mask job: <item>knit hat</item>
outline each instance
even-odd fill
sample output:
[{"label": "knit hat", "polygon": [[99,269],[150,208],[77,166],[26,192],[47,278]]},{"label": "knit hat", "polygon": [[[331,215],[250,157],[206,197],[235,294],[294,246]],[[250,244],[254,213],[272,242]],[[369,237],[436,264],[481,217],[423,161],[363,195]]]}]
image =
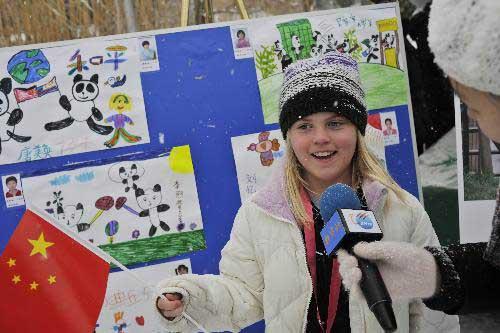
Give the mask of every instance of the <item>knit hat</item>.
[{"label": "knit hat", "polygon": [[361,85],[357,62],[347,55],[336,51],[326,53],[318,58],[311,58],[294,63],[286,67],[279,103],[280,112],[279,123],[284,137],[286,140],[286,133],[295,122],[303,117],[319,112],[334,112],[349,119],[358,129],[364,135],[367,122],[367,115],[366,104],[364,99],[365,95]]},{"label": "knit hat", "polygon": [[435,61],[443,70],[446,74],[464,85],[483,91],[500,95],[500,62],[498,58],[500,51],[500,1],[496,0],[441,0],[432,2],[429,20],[429,32],[428,43],[435,56]]}]

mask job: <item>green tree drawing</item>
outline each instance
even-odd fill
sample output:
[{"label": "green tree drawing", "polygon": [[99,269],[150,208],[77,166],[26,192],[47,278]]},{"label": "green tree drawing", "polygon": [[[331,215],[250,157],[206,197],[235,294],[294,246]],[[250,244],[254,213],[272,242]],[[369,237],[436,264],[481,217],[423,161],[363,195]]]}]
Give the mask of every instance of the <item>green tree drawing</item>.
[{"label": "green tree drawing", "polygon": [[256,67],[261,73],[263,79],[265,79],[273,74],[277,68],[275,61],[274,50],[273,45],[267,46],[261,45],[262,51],[255,51],[256,57],[255,56]]},{"label": "green tree drawing", "polygon": [[[344,33],[344,39],[348,40],[349,46],[349,55],[354,59],[359,62],[361,59],[362,47],[358,41],[356,34],[355,36],[356,30],[357,29],[354,28],[350,29]],[[352,52],[350,51],[353,50]]]}]

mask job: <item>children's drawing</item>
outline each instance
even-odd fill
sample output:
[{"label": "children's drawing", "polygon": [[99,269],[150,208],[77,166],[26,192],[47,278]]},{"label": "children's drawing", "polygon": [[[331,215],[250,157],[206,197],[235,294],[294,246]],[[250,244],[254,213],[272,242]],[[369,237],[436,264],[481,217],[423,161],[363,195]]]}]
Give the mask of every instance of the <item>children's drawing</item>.
[{"label": "children's drawing", "polygon": [[94,205],[97,210],[97,211],[88,224],[88,227],[90,227],[104,212],[109,210],[114,207],[114,198],[111,196],[103,196],[96,200],[95,205]]},{"label": "children's drawing", "polygon": [[42,51],[38,49],[31,50],[26,50],[18,52],[8,60],[7,66],[7,70],[11,77],[17,82],[21,84],[30,84],[38,81],[45,77],[50,71],[50,64]]},{"label": "children's drawing", "polygon": [[32,99],[38,98],[50,93],[60,91],[57,84],[56,77],[53,77],[50,81],[44,84],[38,86],[34,85],[28,88],[16,88],[13,90],[15,98],[18,104]]},{"label": "children's drawing", "polygon": [[124,76],[112,76],[107,79],[108,80],[104,82],[104,85],[108,85],[112,88],[114,88],[119,87],[124,85],[126,81],[126,75],[122,75]]},{"label": "children's drawing", "polygon": [[118,163],[113,165],[109,168],[108,175],[110,180],[117,183],[121,183],[125,186],[124,191],[127,192],[132,188],[134,191],[138,189],[136,182],[142,177],[145,171],[141,164],[137,163]]},{"label": "children's drawing", "polygon": [[[45,210],[54,216],[54,220],[84,239],[90,240],[126,264],[146,262],[200,249],[205,247],[202,221],[194,173],[178,172],[172,169],[169,155],[141,160],[124,161],[96,166],[88,166],[66,170],[39,176],[23,177],[23,189],[27,205],[36,209]],[[76,181],[76,177],[84,174],[93,174],[93,178],[83,182]],[[64,176],[71,180],[54,186],[50,183]],[[191,154],[181,154],[184,159]],[[126,176],[120,170],[125,170]],[[252,156],[254,160],[260,160]]]},{"label": "children's drawing", "polygon": [[286,67],[292,63],[293,62],[292,58],[288,55],[286,51],[282,46],[281,42],[277,39],[274,43],[275,46],[274,49],[276,56],[281,63],[281,70],[284,71]]},{"label": "children's drawing", "polygon": [[98,124],[93,120],[101,121],[103,117],[101,112],[95,105],[95,99],[99,96],[98,79],[98,74],[92,75],[89,80],[84,80],[82,75],[78,74],[74,76],[72,90],[73,99],[69,100],[66,95],[62,95],[59,100],[60,106],[68,112],[69,117],[63,119],[58,121],[48,123],[44,126],[47,131],[50,131],[63,129],[71,125],[74,121],[81,122],[86,122],[90,130],[91,130],[98,134],[105,135],[109,134],[114,129],[110,126],[106,126]]},{"label": "children's drawing", "polygon": [[[233,152],[236,168],[241,200],[244,201],[260,189],[275,170],[280,167],[280,162],[284,156],[285,143],[282,139],[281,130],[273,130],[250,134],[231,138]],[[260,158],[257,158],[255,152],[258,153]],[[255,143],[257,137],[259,143]]]},{"label": "children's drawing", "polygon": [[66,67],[70,68],[68,75],[73,75],[77,70],[80,74],[83,70],[89,70],[89,67],[85,64],[87,64],[87,61],[82,61],[82,57],[80,53],[80,49],[79,49],[70,57],[69,61],[73,62],[71,63]]},{"label": "children's drawing", "polygon": [[124,62],[128,60],[127,59],[122,57],[127,49],[128,48],[122,45],[114,45],[116,46],[111,46],[106,48],[107,51],[113,52],[115,53],[106,53],[107,55],[110,59],[104,61],[105,64],[109,63],[114,65],[113,66],[114,71],[117,71],[119,67],[119,64]]},{"label": "children's drawing", "polygon": [[[157,321],[155,310],[151,305],[157,294],[154,290],[154,286],[162,279],[176,276],[177,272],[181,275],[192,271],[191,263],[189,259],[184,259],[176,261],[142,267],[134,269],[133,272],[143,280],[149,282],[152,286],[142,286],[139,284],[125,272],[114,272],[109,275],[106,293],[99,317],[96,324],[95,333],[115,333],[119,332],[148,333],[160,333],[164,331]],[[122,224],[120,220],[120,229]]]},{"label": "children's drawing", "polygon": [[123,114],[123,112],[132,110],[132,101],[130,97],[125,94],[117,93],[112,95],[109,101],[109,109],[113,111],[114,109],[117,113],[105,118],[104,122],[106,123],[113,122],[115,129],[114,133],[112,138],[104,143],[104,145],[110,148],[114,146],[118,143],[119,138],[122,137],[126,142],[131,143],[136,143],[143,139],[139,136],[134,135],[125,130],[125,125],[128,124],[133,127],[134,123],[131,118]]},{"label": "children's drawing", "polygon": [[[141,68],[135,39],[128,39],[108,41],[102,39],[89,41],[54,45],[41,49],[29,49],[15,52],[6,48],[0,50],[0,80],[6,77],[3,86],[10,93],[0,92],[3,102],[7,97],[10,105],[6,113],[0,114],[0,144],[2,149],[0,155],[0,165],[12,163],[27,162],[54,157],[127,146],[150,142],[140,74]],[[120,111],[116,103],[110,107],[110,98],[117,92],[133,103],[130,108]],[[127,115],[123,126],[111,120],[105,125],[104,120],[116,114]],[[4,104],[0,108],[3,113],[6,109]],[[9,137],[7,130],[14,134]],[[118,136],[113,140],[113,134]]]},{"label": "children's drawing", "polygon": [[105,231],[106,236],[108,236],[109,245],[113,243],[113,236],[118,233],[119,225],[119,224],[116,220],[112,220],[106,224]]},{"label": "children's drawing", "polygon": [[15,126],[20,123],[23,117],[23,112],[21,109],[17,108],[9,112],[9,100],[8,95],[12,89],[12,83],[10,78],[3,78],[0,82],[0,154],[2,153],[3,143],[12,139],[18,142],[27,142],[32,138],[29,136],[24,136],[15,134]]},{"label": "children's drawing", "polygon": [[257,144],[251,143],[247,148],[248,151],[254,151],[260,154],[260,159],[263,166],[271,166],[274,160],[273,151],[279,151],[280,145],[277,138],[270,140],[269,138],[270,132],[265,131],[258,134],[258,138],[259,142]]},{"label": "children's drawing", "polygon": [[160,213],[167,211],[170,207],[168,204],[162,203],[161,187],[158,183],[151,189],[146,189],[146,190],[139,188],[135,190],[135,195],[138,205],[142,210],[139,214],[140,217],[149,217],[149,221],[151,225],[148,233],[150,237],[154,236],[157,230],[158,226],[166,232],[170,231],[170,227],[164,221],[160,220]]},{"label": "children's drawing", "polygon": [[401,66],[403,55],[399,47],[399,34],[395,8],[390,7],[374,10],[367,10],[363,8],[351,8],[347,11],[330,11],[326,13],[308,13],[299,18],[294,17],[288,19],[282,17],[264,21],[257,21],[249,26],[249,33],[253,36],[254,56],[265,124],[277,123],[279,116],[279,101],[280,88],[283,81],[283,70],[292,63],[313,57],[319,57],[326,52],[334,51],[348,54],[360,64],[361,79],[366,91],[367,107],[371,110],[400,105],[408,104],[406,75]]},{"label": "children's drawing", "polygon": [[379,37],[381,41],[381,48],[380,52],[381,56],[381,64],[396,68],[400,68],[399,53],[399,40],[397,20],[396,18],[389,18],[391,19],[380,20],[376,22],[379,32]]},{"label": "children's drawing", "polygon": [[[121,196],[123,197],[118,197],[115,203],[115,206],[116,210],[124,209],[136,216],[139,216],[139,213],[132,208],[127,205],[126,206],[127,199],[128,201],[127,197],[125,197]],[[134,232],[137,231],[137,234],[140,232],[137,230],[134,230]],[[136,238],[138,237],[133,237]]]},{"label": "children's drawing", "polygon": [[379,50],[378,45],[378,40],[379,36],[375,34],[376,35],[373,35],[369,38],[364,39],[361,43],[365,46],[365,50],[362,52],[362,56],[366,58],[366,63],[370,63],[371,58],[376,60],[380,58],[377,54]]},{"label": "children's drawing", "polygon": [[46,206],[45,211],[54,216],[55,220],[69,228],[74,231],[81,232],[88,229],[88,223],[82,223],[81,220],[84,213],[84,208],[82,203],[78,202],[75,204],[68,204],[63,206],[62,190],[52,192],[52,199],[46,202]]},{"label": "children's drawing", "polygon": [[76,180],[81,183],[88,182],[92,181],[94,178],[94,176],[93,172],[84,172],[76,176],[75,177]]}]

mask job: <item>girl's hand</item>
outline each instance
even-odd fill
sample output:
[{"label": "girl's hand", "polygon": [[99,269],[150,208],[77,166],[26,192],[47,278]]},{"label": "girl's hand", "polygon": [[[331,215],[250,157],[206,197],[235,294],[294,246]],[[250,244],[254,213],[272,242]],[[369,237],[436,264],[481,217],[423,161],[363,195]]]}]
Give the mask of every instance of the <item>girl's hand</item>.
[{"label": "girl's hand", "polygon": [[163,316],[169,320],[173,320],[176,317],[180,316],[184,309],[184,305],[182,301],[182,295],[178,293],[167,293],[163,294],[165,298],[158,297],[156,302],[157,308]]}]

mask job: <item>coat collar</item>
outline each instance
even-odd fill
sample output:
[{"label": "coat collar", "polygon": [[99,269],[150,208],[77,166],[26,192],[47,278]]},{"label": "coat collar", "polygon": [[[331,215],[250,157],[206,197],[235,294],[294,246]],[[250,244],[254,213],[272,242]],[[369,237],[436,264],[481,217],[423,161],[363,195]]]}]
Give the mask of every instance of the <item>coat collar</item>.
[{"label": "coat collar", "polygon": [[[250,200],[267,214],[279,220],[295,224],[295,219],[287,199],[286,200],[284,169],[284,161],[281,166],[273,173],[270,179],[265,186],[252,196]],[[382,211],[387,199],[388,189],[378,181],[365,180],[362,185],[363,190],[367,203],[368,208],[374,212],[376,218],[380,223],[382,216]]]}]

